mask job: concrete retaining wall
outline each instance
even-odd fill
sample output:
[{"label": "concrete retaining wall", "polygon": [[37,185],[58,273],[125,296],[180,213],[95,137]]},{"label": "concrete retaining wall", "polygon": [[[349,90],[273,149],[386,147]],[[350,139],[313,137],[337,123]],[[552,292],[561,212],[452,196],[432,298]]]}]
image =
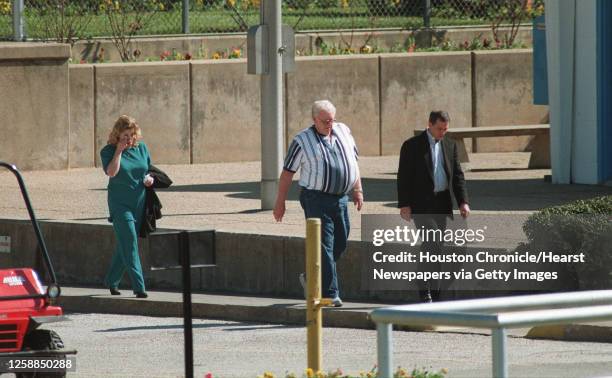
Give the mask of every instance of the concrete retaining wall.
[{"label": "concrete retaining wall", "polygon": [[[115,236],[111,225],[55,222],[39,222],[51,260],[61,285],[88,285],[104,287],[103,281],[111,260],[115,245]],[[160,234],[146,239],[139,239],[139,249],[147,286],[151,288],[178,289],[182,288],[181,269],[165,270],[152,270],[152,266],[179,266],[177,236],[172,234],[166,235],[160,229]],[[0,219],[0,235],[11,237],[11,253],[0,253],[0,265],[4,267],[33,267],[44,277],[46,271],[31,223],[24,220]],[[190,231],[191,256],[192,264],[212,263],[211,255],[214,248],[214,231]],[[201,280],[204,268],[198,268],[192,275],[192,287],[199,290],[203,288]],[[123,287],[131,288],[127,274],[122,282]]]},{"label": "concrete retaining wall", "polygon": [[156,162],[171,164],[189,164],[191,144],[190,139],[190,80],[189,76],[190,66],[189,62],[165,62],[166,63],[112,64],[95,65],[96,92],[95,96],[96,108],[96,162],[99,163],[99,150],[106,145],[109,133],[118,117],[123,113],[135,117],[141,127],[144,138]]},{"label": "concrete retaining wall", "polygon": [[[40,51],[33,45],[31,49],[20,59],[12,47],[4,47],[0,64],[0,87],[10,94],[0,106],[3,132],[11,137],[0,140],[0,159],[16,163],[21,170],[89,167],[99,163],[99,151],[105,145],[110,129],[119,115],[129,114],[138,120],[156,163],[179,164],[258,160],[260,156],[260,77],[246,74],[245,60],[79,65],[67,66],[66,61],[67,46],[48,45]],[[298,131],[311,125],[310,107],[313,99],[330,98],[338,108],[337,118],[350,126],[362,156],[397,154],[403,140],[411,136],[414,128],[425,127],[428,113],[433,108],[448,109],[453,120],[451,126],[523,124],[542,123],[548,107],[531,105],[531,50],[468,53],[398,54],[310,57],[297,57],[297,72],[287,74],[285,87],[286,143]],[[524,150],[526,143],[497,139],[481,145],[479,151]],[[33,60],[40,58],[47,47],[51,49],[44,60]]]},{"label": "concrete retaining wall", "polygon": [[191,65],[192,105],[192,149],[193,163],[204,163],[224,161],[248,161],[259,160],[261,155],[260,140],[260,99],[259,76],[246,74],[246,60],[241,60],[200,62],[194,61]]},{"label": "concrete retaining wall", "polygon": [[96,153],[95,148],[95,137],[94,133],[95,117],[95,105],[94,101],[95,97],[94,86],[94,67],[91,65],[80,65],[76,66],[70,66],[69,74],[70,78],[70,131],[69,164],[70,168],[81,168],[93,166]]},{"label": "concrete retaining wall", "polygon": [[408,55],[386,54],[380,57],[381,64],[380,73],[382,142],[381,147],[381,155],[398,155],[404,140],[412,136],[414,128],[423,128],[427,127],[429,112],[434,109],[443,109],[448,111],[452,119],[451,127],[468,127],[472,126],[471,75],[471,62],[470,53],[458,53],[445,53],[442,58],[437,55],[422,53]]},{"label": "concrete retaining wall", "polygon": [[[512,50],[510,51],[482,51],[474,52],[474,95],[475,109],[474,122],[475,126],[519,125],[547,123],[548,106],[533,105],[533,87],[532,50]],[[522,137],[481,138],[477,142],[477,152],[486,152],[523,151],[534,136],[524,136]]]},{"label": "concrete retaining wall", "polygon": [[[201,291],[297,297],[303,297],[303,290],[298,281],[298,275],[305,270],[304,238],[264,235],[205,231],[191,231],[191,263],[212,263],[211,250],[214,250],[216,268],[192,268],[192,289]],[[52,222],[45,221],[40,224],[60,285],[68,286],[73,285],[104,287],[103,281],[114,249],[114,235],[111,225]],[[367,246],[366,242],[350,241],[347,250],[337,265],[344,299],[362,300],[405,301],[417,298],[414,291],[382,291],[370,290],[363,283],[361,258]],[[177,264],[178,246],[175,235],[162,234],[139,240],[140,253],[147,289],[181,289],[182,279],[181,270],[151,270],[154,261],[167,258],[170,265]],[[34,267],[41,275],[45,271],[37,246],[35,235],[29,221],[0,219],[0,236],[11,236],[11,253],[0,253],[0,264],[5,267]],[[126,274],[121,286],[127,289],[131,288]]]},{"label": "concrete retaining wall", "polygon": [[[133,39],[132,47],[134,51],[138,49],[139,55],[138,60],[142,61],[146,58],[154,58],[159,59],[160,55],[165,51],[171,52],[174,50],[182,54],[189,52],[195,58],[211,57],[214,52],[219,51],[225,51],[231,48],[242,48],[246,52],[246,38],[244,34],[239,34],[235,35],[226,35],[199,37],[188,36],[184,37],[140,38]],[[104,39],[98,39],[91,41],[80,41],[75,44],[72,53],[73,62],[79,62],[83,60],[90,62],[121,62],[120,56],[112,41]]]},{"label": "concrete retaining wall", "polygon": [[377,56],[369,56],[365,55],[357,57],[348,56],[330,57],[306,57],[298,59],[296,72],[287,75],[287,91],[286,95],[287,121],[287,132],[288,142],[299,131],[312,125],[311,108],[313,101],[320,99],[328,99],[333,102],[337,110],[336,117],[338,121],[349,125],[361,155],[379,155],[380,151],[379,142],[380,138],[378,78],[379,65]]},{"label": "concrete retaining wall", "polygon": [[[418,47],[429,47],[445,41],[449,41],[458,46],[466,41],[470,42],[475,38],[494,40],[490,28],[486,27],[478,28],[468,27],[464,28],[406,31],[377,30],[371,31],[363,30],[332,32],[298,32],[295,37],[296,49],[299,55],[311,55],[317,52],[319,44],[324,43],[329,46],[350,47],[357,51],[365,44],[387,50],[401,46],[406,47],[410,38],[414,39]],[[132,47],[140,53],[137,60],[141,61],[148,57],[158,58],[162,52],[175,50],[182,54],[188,53],[197,58],[210,58],[212,54],[219,51],[226,52],[233,48],[241,48],[246,55],[246,33],[238,33],[229,35],[185,36],[134,38]],[[116,48],[110,40],[102,39],[97,39],[92,41],[80,41],[76,43],[72,51],[72,58],[75,63],[84,60],[90,62],[121,62],[120,58]],[[527,47],[532,47],[532,34],[531,27],[522,27],[517,37],[517,41]],[[502,33],[509,29],[501,28]]]},{"label": "concrete retaining wall", "polygon": [[22,169],[68,169],[68,158],[70,110],[68,64],[70,49],[68,45],[29,43],[0,43],[0,92],[2,96],[0,103],[0,129],[2,133],[0,140],[0,160],[7,161],[15,164]]}]

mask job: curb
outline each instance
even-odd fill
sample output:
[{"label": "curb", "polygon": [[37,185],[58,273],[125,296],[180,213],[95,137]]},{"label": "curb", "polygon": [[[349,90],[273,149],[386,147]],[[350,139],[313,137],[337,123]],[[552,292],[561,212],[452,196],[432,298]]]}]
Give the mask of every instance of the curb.
[{"label": "curb", "polygon": [[566,324],[564,325],[537,326],[530,329],[525,338],[532,339],[543,339],[565,341],[590,342],[604,342],[608,343],[612,342],[612,327],[606,326],[600,326],[584,324]]},{"label": "curb", "polygon": [[[66,311],[74,312],[108,313],[117,314],[148,316],[183,317],[183,303],[176,301],[140,300],[133,298],[111,298],[103,296],[61,296],[57,304]],[[306,321],[305,304],[275,304],[264,306],[235,305],[193,302],[192,307],[192,317],[224,320],[250,322],[277,323],[295,325],[304,325]],[[330,308],[323,308],[323,326],[333,327],[367,329],[375,329],[374,323],[367,318],[370,309]]]},{"label": "curb", "polygon": [[[192,314],[194,318],[201,318],[245,322],[271,323],[303,326],[306,322],[306,307],[303,301],[298,300],[282,303],[256,304],[258,298],[253,298],[253,304],[237,304],[192,302]],[[66,295],[59,298],[57,304],[67,312],[88,313],[101,313],[146,316],[171,317],[183,317],[183,304],[181,300],[158,300],[149,298],[145,300],[127,297],[119,298],[102,295]],[[525,333],[512,335],[529,339],[541,339],[571,342],[612,342],[612,326],[603,326],[584,324],[568,324],[564,325],[538,326],[531,328]],[[375,325],[368,317],[369,311],[375,307],[353,307],[349,305],[342,308],[323,308],[323,326],[332,327],[362,329],[375,329]],[[470,333],[490,335],[481,329],[434,326],[404,326],[394,325],[393,330],[412,332]]]}]

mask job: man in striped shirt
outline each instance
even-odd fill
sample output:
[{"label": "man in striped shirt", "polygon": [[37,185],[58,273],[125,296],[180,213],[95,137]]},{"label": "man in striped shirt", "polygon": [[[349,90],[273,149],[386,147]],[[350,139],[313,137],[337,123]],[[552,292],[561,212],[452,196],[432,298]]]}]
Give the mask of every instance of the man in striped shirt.
[{"label": "man in striped shirt", "polygon": [[339,292],[336,263],[346,248],[350,227],[348,212],[348,193],[352,191],[352,199],[359,211],[363,204],[363,193],[358,164],[358,151],[349,128],[335,120],[336,109],[332,103],[326,100],[315,101],[312,108],[313,125],[297,134],[289,147],[284,163],[283,171],[280,176],[279,189],[273,214],[277,222],[281,222],[285,213],[285,200],[295,172],[300,168],[300,203],[307,218],[321,218],[322,285],[322,296],[331,298],[334,306],[338,307],[342,306]]}]

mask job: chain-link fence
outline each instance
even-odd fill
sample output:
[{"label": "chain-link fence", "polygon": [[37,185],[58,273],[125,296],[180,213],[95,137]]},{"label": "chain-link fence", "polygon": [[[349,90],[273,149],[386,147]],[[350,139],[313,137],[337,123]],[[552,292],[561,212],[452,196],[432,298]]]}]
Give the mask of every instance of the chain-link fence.
[{"label": "chain-link fence", "polygon": [[[140,35],[163,35],[184,33],[183,0],[0,0],[0,39],[13,39],[13,1],[24,1],[23,15],[25,36],[29,39],[40,40],[54,40],[68,42],[78,39],[113,35],[120,31]],[[517,7],[529,7],[534,0],[282,0],[283,22],[298,30],[325,30],[391,28],[414,29],[424,27],[488,24],[496,13],[506,12]],[[189,33],[214,33],[245,32],[249,27],[259,23],[260,0],[190,0],[187,12]]]}]

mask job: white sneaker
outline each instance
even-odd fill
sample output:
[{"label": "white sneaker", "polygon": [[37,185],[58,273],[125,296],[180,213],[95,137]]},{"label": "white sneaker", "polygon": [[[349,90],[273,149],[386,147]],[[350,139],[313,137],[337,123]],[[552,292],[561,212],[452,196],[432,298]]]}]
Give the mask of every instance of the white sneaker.
[{"label": "white sneaker", "polygon": [[339,296],[337,296],[332,299],[332,306],[335,307],[342,307],[343,305],[343,303]]},{"label": "white sneaker", "polygon": [[307,299],[307,286],[305,273],[300,273],[299,276],[299,281],[303,289],[304,293],[304,298]]}]

